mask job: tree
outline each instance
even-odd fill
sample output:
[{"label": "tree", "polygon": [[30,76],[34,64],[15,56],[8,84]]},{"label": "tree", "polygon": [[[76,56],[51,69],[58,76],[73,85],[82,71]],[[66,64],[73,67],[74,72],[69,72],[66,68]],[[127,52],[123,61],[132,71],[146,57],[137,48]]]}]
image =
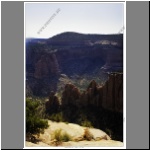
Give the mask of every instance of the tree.
[{"label": "tree", "polygon": [[44,129],[48,128],[49,124],[48,126],[48,121],[43,119],[39,116],[37,110],[38,112],[39,103],[38,101],[34,101],[29,99],[26,99],[26,133],[36,134],[43,133],[44,131]]}]

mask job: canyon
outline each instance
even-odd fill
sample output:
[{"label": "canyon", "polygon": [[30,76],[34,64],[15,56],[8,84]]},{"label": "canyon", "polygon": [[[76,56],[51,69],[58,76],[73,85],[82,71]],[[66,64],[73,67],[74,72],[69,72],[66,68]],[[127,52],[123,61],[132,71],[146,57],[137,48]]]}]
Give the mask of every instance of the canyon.
[{"label": "canyon", "polygon": [[123,71],[123,34],[105,35],[87,34],[83,34],[71,32],[66,32],[57,35],[48,39],[27,39],[26,46],[26,88],[27,86],[26,95],[28,96],[32,95],[39,96],[48,96],[51,91],[57,92],[57,85],[61,74],[65,74],[69,77],[73,75],[79,75],[77,76],[87,75],[92,78],[93,74],[98,77],[100,72],[114,72]]},{"label": "canyon", "polygon": [[47,39],[27,39],[26,44],[26,97],[43,97],[48,99],[45,103],[45,113],[48,119],[53,121],[75,123],[80,125],[93,127],[101,130],[112,136],[112,139],[119,141],[123,141],[123,65],[123,35],[121,34],[104,35],[92,34],[84,34],[72,32],[65,32]]}]

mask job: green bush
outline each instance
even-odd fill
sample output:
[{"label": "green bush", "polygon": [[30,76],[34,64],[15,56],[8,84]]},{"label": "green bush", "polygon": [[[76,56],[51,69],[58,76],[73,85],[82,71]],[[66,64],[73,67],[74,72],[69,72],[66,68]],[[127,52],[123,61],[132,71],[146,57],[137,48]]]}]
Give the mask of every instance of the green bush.
[{"label": "green bush", "polygon": [[66,120],[64,120],[62,112],[58,112],[60,113],[54,113],[48,117],[50,120],[58,122],[64,122]]},{"label": "green bush", "polygon": [[36,134],[43,133],[44,131],[44,129],[48,128],[48,121],[43,119],[38,115],[38,111],[39,103],[38,101],[34,101],[30,99],[26,99],[26,133]]},{"label": "green bush", "polygon": [[64,142],[71,141],[71,136],[65,132],[61,132],[63,131],[60,129],[58,129],[54,131],[53,135],[53,139],[54,139],[58,142]]},{"label": "green bush", "polygon": [[85,120],[81,122],[81,126],[87,127],[91,127],[92,128],[93,127],[91,122],[87,120]]},{"label": "green bush", "polygon": [[62,134],[61,140],[64,142],[71,141],[71,136],[65,132],[66,133]]}]

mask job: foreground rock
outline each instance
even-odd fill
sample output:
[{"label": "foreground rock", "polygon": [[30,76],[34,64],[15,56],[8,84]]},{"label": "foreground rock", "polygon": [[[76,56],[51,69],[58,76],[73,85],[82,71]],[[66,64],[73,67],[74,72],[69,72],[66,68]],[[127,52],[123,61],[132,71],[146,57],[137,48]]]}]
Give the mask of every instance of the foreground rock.
[{"label": "foreground rock", "polygon": [[[123,147],[123,143],[118,141],[109,140],[105,141],[107,140],[102,140],[100,141],[80,141],[76,142],[70,141],[68,142],[64,142],[60,145],[58,146],[65,147]],[[53,146],[40,142],[36,144],[30,142],[26,142],[26,147],[53,147]]]},{"label": "foreground rock", "polygon": [[42,142],[34,143],[26,141],[25,145],[26,143],[26,147],[49,147],[51,146]]},{"label": "foreground rock", "polygon": [[60,123],[49,121],[48,120],[49,125],[50,125],[48,129],[45,130],[44,134],[40,134],[39,139],[40,142],[35,143],[27,142],[26,140],[26,146],[29,147],[44,147],[55,146],[53,136],[55,131],[61,129],[62,131],[67,133],[71,137],[71,141],[66,142],[62,142],[58,145],[57,146],[85,146],[83,147],[90,146],[123,146],[123,143],[118,141],[114,141],[104,132],[98,129],[92,128],[88,128],[88,131],[92,136],[91,140],[87,141],[85,138],[85,129],[87,129],[86,127],[78,126],[80,125],[70,123],[66,123],[60,122]]},{"label": "foreground rock", "polygon": [[69,142],[65,142],[61,145],[63,146],[67,147],[65,146],[72,147],[123,147],[123,143],[119,141],[107,140],[103,140],[99,141],[83,141],[75,142],[71,141]]}]

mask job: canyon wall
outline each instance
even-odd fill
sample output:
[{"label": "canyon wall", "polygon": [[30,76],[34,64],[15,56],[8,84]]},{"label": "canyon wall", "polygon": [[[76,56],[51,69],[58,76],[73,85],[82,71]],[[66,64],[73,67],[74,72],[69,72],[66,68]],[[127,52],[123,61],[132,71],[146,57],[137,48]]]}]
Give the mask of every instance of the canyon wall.
[{"label": "canyon wall", "polygon": [[[79,108],[93,106],[99,108],[101,108],[112,111],[117,112],[123,113],[123,74],[121,73],[110,73],[108,79],[103,86],[99,87],[95,81],[94,80],[92,81],[91,82],[86,90],[81,93],[78,88],[71,84],[66,84],[65,88],[62,94],[61,102],[61,106],[62,108],[64,107],[75,106]],[[50,98],[48,103],[50,104],[50,102],[55,99],[58,101],[58,97],[57,99],[55,95],[52,95],[54,96]],[[53,107],[53,101],[52,105],[49,105],[49,107]]]},{"label": "canyon wall", "polygon": [[58,81],[60,77],[60,74],[65,74],[69,77],[75,75],[83,76],[81,75],[93,76],[93,74],[98,77],[100,73],[96,70],[101,70],[105,72],[122,71],[123,69],[123,48],[122,44],[123,40],[123,34],[109,35],[98,35],[90,34],[92,35],[75,33],[69,32],[71,33],[64,33],[60,34],[48,39],[33,39],[27,40],[26,45],[26,80],[28,80],[26,88],[26,95],[30,95],[31,93],[35,96],[48,96],[51,90],[56,92],[57,88]]}]

